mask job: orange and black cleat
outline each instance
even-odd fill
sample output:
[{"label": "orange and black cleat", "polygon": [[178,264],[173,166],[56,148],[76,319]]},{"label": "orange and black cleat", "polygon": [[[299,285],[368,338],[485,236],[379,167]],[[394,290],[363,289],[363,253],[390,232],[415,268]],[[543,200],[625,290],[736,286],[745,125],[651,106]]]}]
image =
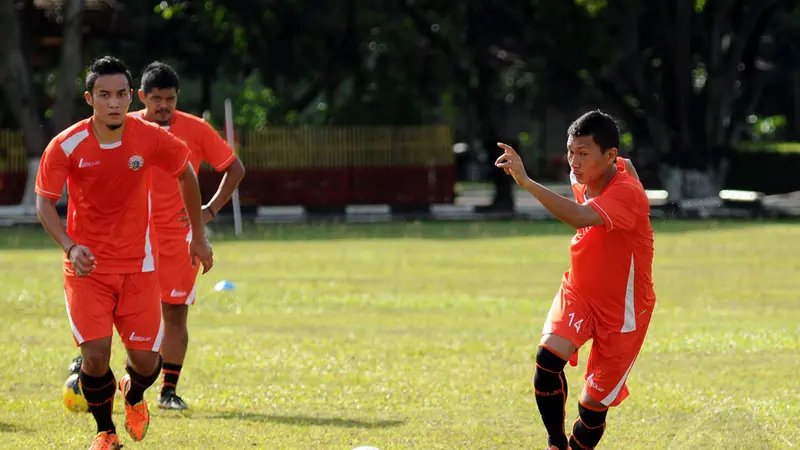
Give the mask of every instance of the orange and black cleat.
[{"label": "orange and black cleat", "polygon": [[[145,437],[150,421],[148,408],[146,400],[142,399],[139,403],[132,405],[125,400],[126,421],[125,426],[126,430],[134,441],[141,441]],[[125,399],[132,382],[129,375],[125,374],[121,379],[119,383],[119,389]]]},{"label": "orange and black cleat", "polygon": [[99,432],[95,437],[89,450],[118,450],[122,448],[122,446],[118,437],[115,433],[105,432]]}]

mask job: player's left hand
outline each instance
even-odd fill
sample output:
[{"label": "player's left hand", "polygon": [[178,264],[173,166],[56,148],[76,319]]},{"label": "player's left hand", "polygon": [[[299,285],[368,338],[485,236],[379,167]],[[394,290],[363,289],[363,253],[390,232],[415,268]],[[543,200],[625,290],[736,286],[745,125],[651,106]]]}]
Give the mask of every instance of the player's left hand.
[{"label": "player's left hand", "polygon": [[521,158],[513,148],[503,143],[498,143],[497,146],[504,150],[504,153],[495,161],[495,166],[503,169],[505,173],[512,176],[517,184],[522,185],[528,178],[526,171],[522,162]]},{"label": "player's left hand", "polygon": [[[214,217],[210,210],[210,208],[208,205],[204,205],[201,209],[203,223],[208,224]],[[188,215],[185,209],[181,209],[181,216],[178,218],[184,228],[187,228],[191,226],[190,220]]]},{"label": "player's left hand", "polygon": [[179,220],[184,228],[188,228],[192,226],[191,225],[189,217],[185,209],[186,208],[182,208],[180,212],[180,216],[178,220]]},{"label": "player's left hand", "polygon": [[203,222],[204,224],[208,224],[214,217],[209,205],[203,205],[201,209]]},{"label": "player's left hand", "polygon": [[196,267],[198,258],[203,266],[203,274],[207,273],[213,266],[213,252],[210,244],[206,238],[200,239],[193,237],[189,245],[190,258],[194,267]]}]

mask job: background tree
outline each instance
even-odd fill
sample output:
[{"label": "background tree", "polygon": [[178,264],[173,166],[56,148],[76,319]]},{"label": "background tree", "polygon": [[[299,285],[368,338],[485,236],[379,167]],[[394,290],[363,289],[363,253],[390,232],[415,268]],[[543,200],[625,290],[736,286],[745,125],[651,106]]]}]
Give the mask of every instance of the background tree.
[{"label": "background tree", "polygon": [[[10,109],[25,137],[25,145],[29,156],[28,177],[22,204],[33,205],[35,201],[34,185],[40,157],[50,138],[71,123],[78,86],[77,79],[82,68],[81,48],[82,38],[82,21],[84,6],[84,0],[65,0],[63,9],[54,11],[63,25],[63,37],[57,70],[53,72],[55,81],[52,108],[45,109],[37,92],[41,92],[43,85],[35,86],[33,72],[29,63],[31,50],[38,46],[36,30],[26,30],[20,17],[25,16],[29,21],[42,19],[35,16],[41,12],[34,8],[34,1],[7,1],[0,2],[0,58],[4,62],[0,67],[0,84]],[[44,72],[51,72],[52,68],[45,67]]]}]

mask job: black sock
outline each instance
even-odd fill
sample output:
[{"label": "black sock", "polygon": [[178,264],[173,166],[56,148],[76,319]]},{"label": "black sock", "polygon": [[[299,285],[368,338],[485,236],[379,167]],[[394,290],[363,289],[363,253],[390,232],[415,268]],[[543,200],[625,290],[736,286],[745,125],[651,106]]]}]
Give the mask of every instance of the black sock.
[{"label": "black sock", "polygon": [[553,445],[562,450],[566,450],[568,443],[564,427],[565,413],[565,408],[568,392],[567,381],[563,369],[567,362],[544,347],[539,347],[536,359],[536,369],[534,379],[534,385],[537,405],[548,434],[549,445]]},{"label": "black sock", "polygon": [[573,425],[572,435],[569,441],[570,449],[575,450],[589,450],[595,448],[600,441],[604,432],[606,417],[608,409],[600,411],[589,409],[579,403],[579,416],[576,420]]},{"label": "black sock", "polygon": [[79,374],[79,379],[84,396],[87,401],[90,410],[97,424],[97,428],[98,432],[108,432],[115,433],[116,431],[112,418],[113,401],[116,391],[116,381],[114,377],[113,372],[109,369],[105,375],[98,377],[87,375],[82,369]]},{"label": "black sock", "polygon": [[166,392],[175,392],[179,380],[181,369],[182,371],[182,365],[176,364],[172,364],[164,362],[162,368],[163,378],[162,391],[161,389],[162,394]]},{"label": "black sock", "polygon": [[129,362],[126,366],[126,370],[130,377],[131,381],[130,388],[125,396],[126,402],[131,405],[135,405],[142,401],[145,390],[147,389],[155,383],[160,375],[161,361],[159,356],[159,363],[151,375],[141,375],[132,368]]}]

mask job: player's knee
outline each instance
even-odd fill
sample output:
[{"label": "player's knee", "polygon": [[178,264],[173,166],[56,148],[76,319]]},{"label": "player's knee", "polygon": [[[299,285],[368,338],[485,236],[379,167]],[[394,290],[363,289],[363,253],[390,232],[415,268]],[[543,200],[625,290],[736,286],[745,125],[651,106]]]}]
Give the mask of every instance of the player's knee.
[{"label": "player's knee", "polygon": [[185,329],[187,325],[188,306],[184,305],[180,305],[162,304],[162,315],[166,326],[175,329]]},{"label": "player's knee", "polygon": [[546,347],[540,346],[537,351],[536,360],[536,368],[534,376],[534,387],[539,390],[550,390],[559,386],[561,382],[560,378],[567,361],[552,352]]},{"label": "player's knee", "polygon": [[94,376],[102,376],[108,372],[111,353],[110,340],[102,339],[93,341],[86,342],[81,345],[82,361],[82,369],[87,375]]},{"label": "player's knee", "polygon": [[84,352],[82,364],[82,369],[87,375],[96,376],[103,376],[109,369],[110,357],[110,353],[100,349],[94,351]]},{"label": "player's knee", "polygon": [[139,374],[146,375],[159,372],[162,364],[161,357],[158,352],[154,352],[139,350],[128,350],[128,356],[127,369],[132,370]]},{"label": "player's knee", "polygon": [[189,337],[188,327],[185,320],[176,320],[170,321],[165,319],[165,339],[169,342],[185,346],[188,345]]},{"label": "player's knee", "polygon": [[591,410],[607,410],[608,407],[606,405],[592,397],[590,395],[587,391],[587,387],[584,388],[579,397],[579,403],[582,407],[587,408]]},{"label": "player's knee", "polygon": [[554,373],[558,373],[564,370],[567,361],[554,353],[546,347],[539,345],[536,356],[536,362],[537,370],[541,370]]},{"label": "player's knee", "polygon": [[608,408],[602,405],[598,408],[591,405],[587,405],[580,401],[578,407],[580,419],[586,427],[592,429],[600,427],[605,424]]}]

